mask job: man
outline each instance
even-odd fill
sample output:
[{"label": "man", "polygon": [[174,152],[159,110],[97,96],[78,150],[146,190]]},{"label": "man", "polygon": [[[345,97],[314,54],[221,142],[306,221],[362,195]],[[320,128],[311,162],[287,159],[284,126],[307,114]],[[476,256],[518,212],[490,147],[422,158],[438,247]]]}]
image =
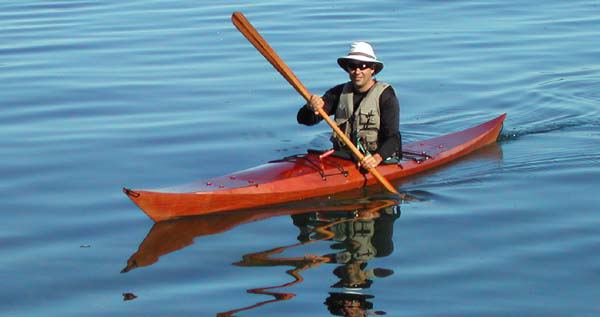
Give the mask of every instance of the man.
[{"label": "man", "polygon": [[[327,91],[322,97],[312,95],[309,102],[300,109],[297,115],[298,122],[307,125],[315,125],[323,119],[318,115],[318,108],[322,108],[329,115],[335,115],[335,121],[341,129],[357,147],[366,153],[365,158],[360,164],[366,168],[374,168],[387,159],[401,158],[401,136],[399,130],[399,105],[394,90],[389,84],[378,81],[373,77],[383,69],[383,63],[378,60],[371,45],[366,42],[352,42],[348,56],[339,57],[337,61],[340,67],[348,73],[350,81],[336,86]],[[335,150],[344,150],[344,146],[340,138],[334,135],[332,139]]]}]

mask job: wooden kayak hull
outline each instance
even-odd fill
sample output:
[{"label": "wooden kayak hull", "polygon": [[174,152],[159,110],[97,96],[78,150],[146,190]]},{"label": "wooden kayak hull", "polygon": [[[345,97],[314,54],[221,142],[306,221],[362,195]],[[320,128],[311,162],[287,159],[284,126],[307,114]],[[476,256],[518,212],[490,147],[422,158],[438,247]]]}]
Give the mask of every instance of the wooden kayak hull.
[{"label": "wooden kayak hull", "polygon": [[[332,194],[377,184],[377,180],[372,175],[363,173],[352,161],[332,156],[320,158],[320,153],[310,152],[306,154],[294,156],[271,162],[249,169],[214,178],[180,186],[155,190],[124,190],[131,200],[156,222],[174,218],[265,206]],[[376,169],[388,180],[395,180],[431,169],[454,160],[496,141],[501,130],[506,113],[494,119],[465,130],[426,140],[404,144],[402,150],[419,155],[425,160],[403,159],[399,164],[381,165]]]}]

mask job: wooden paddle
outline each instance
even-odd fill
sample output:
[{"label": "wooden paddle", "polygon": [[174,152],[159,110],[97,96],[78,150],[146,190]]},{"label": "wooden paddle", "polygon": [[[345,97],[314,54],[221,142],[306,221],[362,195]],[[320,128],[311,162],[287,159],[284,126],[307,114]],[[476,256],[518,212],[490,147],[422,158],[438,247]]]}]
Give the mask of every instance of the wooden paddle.
[{"label": "wooden paddle", "polygon": [[[236,27],[252,44],[273,66],[300,94],[305,99],[309,102],[311,95],[307,89],[300,81],[291,70],[269,45],[266,41],[250,23],[241,12],[234,12],[232,15],[232,22]],[[348,148],[349,148],[359,161],[363,160],[364,156],[340,129],[337,125],[328,115],[323,109],[319,108],[318,113],[328,124]],[[374,168],[369,168],[368,170],[389,192],[400,195],[396,189]]]}]

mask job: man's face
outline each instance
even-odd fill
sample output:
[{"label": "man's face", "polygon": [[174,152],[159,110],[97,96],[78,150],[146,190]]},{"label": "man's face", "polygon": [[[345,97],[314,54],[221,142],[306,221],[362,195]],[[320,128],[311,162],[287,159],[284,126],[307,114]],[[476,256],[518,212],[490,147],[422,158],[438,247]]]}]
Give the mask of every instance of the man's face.
[{"label": "man's face", "polygon": [[374,67],[372,63],[355,61],[350,61],[352,62],[348,62],[346,69],[349,74],[349,77],[355,87],[359,89],[367,87],[371,82],[373,75],[374,71]]}]

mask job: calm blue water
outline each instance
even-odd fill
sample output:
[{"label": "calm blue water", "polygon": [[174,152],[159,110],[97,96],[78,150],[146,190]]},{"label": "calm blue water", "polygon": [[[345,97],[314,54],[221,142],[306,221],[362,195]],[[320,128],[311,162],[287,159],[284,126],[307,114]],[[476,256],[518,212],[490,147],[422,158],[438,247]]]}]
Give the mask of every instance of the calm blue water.
[{"label": "calm blue water", "polygon": [[[0,315],[5,316],[212,316],[222,313],[240,316],[318,316],[386,313],[392,316],[592,316],[600,314],[600,196],[600,1],[380,1],[375,4],[364,1],[229,1],[224,4],[194,1],[54,1],[6,0],[0,4],[0,132],[1,173],[0,276]],[[383,210],[379,218],[348,218],[338,214],[316,220],[315,215],[270,217],[241,225],[246,216],[204,218],[156,226],[119,191],[123,186],[152,189],[220,175],[327,144],[328,126],[301,127],[294,120],[301,98],[242,37],[228,20],[233,11],[242,10],[311,91],[319,93],[347,78],[335,63],[353,40],[370,40],[386,66],[378,79],[393,83],[401,103],[401,128],[405,141],[419,140],[468,127],[505,112],[509,113],[501,141],[463,160],[398,184],[399,189],[423,199]],[[337,243],[321,233],[324,227],[336,233]],[[303,279],[286,287],[263,289],[292,282],[297,272]],[[344,255],[361,253],[364,257],[344,263]],[[337,253],[338,264],[319,261]],[[119,273],[133,259],[139,267]],[[280,254],[263,253],[282,246]],[[372,234],[359,236],[359,226]]]}]

